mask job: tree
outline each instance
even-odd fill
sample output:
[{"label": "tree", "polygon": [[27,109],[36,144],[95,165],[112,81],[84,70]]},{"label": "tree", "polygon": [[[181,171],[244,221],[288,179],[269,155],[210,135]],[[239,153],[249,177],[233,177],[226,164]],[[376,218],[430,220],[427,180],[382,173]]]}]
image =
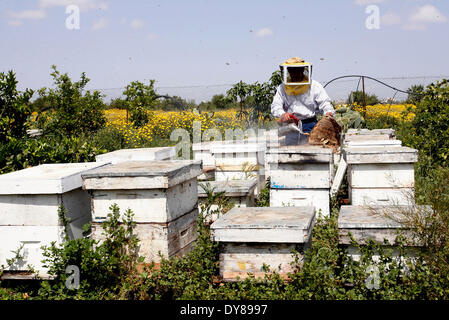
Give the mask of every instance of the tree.
[{"label": "tree", "polygon": [[11,70],[6,74],[2,72],[0,75],[0,143],[5,143],[11,138],[21,138],[26,135],[27,123],[32,113],[32,109],[30,105],[30,100],[33,94],[33,90],[27,89],[23,92],[17,91],[17,85],[18,81],[16,80],[15,73]]},{"label": "tree", "polygon": [[54,89],[43,88],[38,91],[41,97],[45,96],[50,103],[50,108],[46,114],[39,114],[39,125],[44,131],[44,133],[52,133],[64,136],[68,136],[79,135],[94,132],[104,127],[106,120],[104,113],[105,106],[100,93],[96,90],[92,92],[88,90],[84,93],[86,85],[90,81],[83,72],[79,81],[73,83],[67,73],[61,74],[53,64],[51,75],[54,81],[55,87]]},{"label": "tree", "polygon": [[420,156],[422,160],[427,160],[429,166],[440,165],[445,167],[449,166],[449,80],[443,79],[442,81],[430,84],[426,89],[420,101],[418,102],[414,111],[415,115],[412,123],[413,131],[411,135],[412,139],[411,143],[413,147],[420,151]]},{"label": "tree", "polygon": [[[349,96],[347,102],[348,103],[356,103],[362,106],[365,102],[363,95],[363,91],[352,91]],[[374,105],[379,103],[379,101],[378,97],[374,94],[370,94],[366,93],[365,96],[366,101],[366,105]]]},{"label": "tree", "polygon": [[126,97],[125,101],[127,102],[127,108],[131,115],[130,121],[134,123],[135,126],[139,127],[143,126],[149,122],[149,116],[147,110],[150,109],[156,97],[156,93],[154,87],[155,80],[150,80],[150,83],[147,85],[139,81],[134,81],[127,85],[123,93]]},{"label": "tree", "polygon": [[406,91],[408,91],[408,95],[407,98],[406,103],[415,105],[420,102],[424,94],[424,86],[422,85],[413,85]]}]

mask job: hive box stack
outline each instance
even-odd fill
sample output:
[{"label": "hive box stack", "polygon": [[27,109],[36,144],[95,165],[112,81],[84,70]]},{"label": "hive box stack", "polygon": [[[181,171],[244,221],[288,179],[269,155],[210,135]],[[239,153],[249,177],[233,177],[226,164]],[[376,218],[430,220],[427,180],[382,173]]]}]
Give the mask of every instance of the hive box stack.
[{"label": "hive box stack", "polygon": [[396,139],[395,133],[394,129],[376,129],[372,130],[364,129],[349,129],[345,135],[344,142],[344,147],[354,147],[365,146],[369,147],[384,146],[401,146],[402,142]]},{"label": "hive box stack", "polygon": [[414,164],[418,159],[418,154],[417,150],[406,147],[352,147],[348,148],[344,148],[343,156],[348,166],[348,183],[350,203],[353,205],[410,205],[414,203]]},{"label": "hive box stack", "polygon": [[195,160],[201,160],[203,167],[203,174],[197,178],[199,180],[209,180],[214,179],[215,175],[216,166],[215,159],[210,150],[212,145],[218,142],[210,141],[206,141],[204,142],[196,143],[192,144],[193,158]]},{"label": "hive box stack", "polygon": [[252,179],[257,178],[258,182],[256,192],[259,192],[263,188],[265,180],[264,162],[265,152],[265,144],[254,141],[242,141],[224,141],[218,145],[218,143],[211,146],[211,152],[215,158],[216,166],[215,180],[218,181]]},{"label": "hive box stack", "polygon": [[[198,189],[198,195],[199,205],[206,203],[207,199],[207,194],[205,188],[213,189],[213,193],[225,192],[224,196],[229,198],[230,202],[234,204],[235,207],[253,207],[255,202],[254,191],[257,184],[257,180],[253,179],[247,180],[240,180],[218,181],[203,182],[199,184]],[[219,207],[215,204],[211,206],[210,210],[215,210]],[[210,217],[211,221],[215,221],[217,217],[215,214],[213,217]]]},{"label": "hive box stack", "polygon": [[13,271],[27,270],[27,264],[31,265],[44,277],[47,271],[40,262],[44,258],[40,246],[49,245],[53,241],[60,244],[64,238],[64,228],[58,214],[58,210],[62,205],[66,211],[66,217],[70,219],[67,229],[67,235],[72,239],[82,237],[82,227],[91,221],[91,211],[89,194],[81,188],[82,183],[81,174],[95,168],[102,167],[105,163],[73,163],[69,164],[46,164],[6,174],[0,176],[0,265],[6,265],[6,259],[10,259],[14,254],[10,252],[22,247],[21,253],[25,258],[6,270]]},{"label": "hive box stack", "polygon": [[[414,247],[419,247],[418,243],[414,241],[412,232],[405,227],[401,222],[404,218],[404,213],[409,214],[422,213],[422,210],[429,210],[429,207],[423,206],[341,206],[338,222],[339,244],[346,248],[348,254],[356,261],[360,260],[361,253],[358,248],[354,247],[351,243],[349,233],[352,235],[358,244],[363,245],[370,239],[382,245],[385,245],[384,240],[388,240],[390,247],[394,249],[395,240],[400,232],[409,242],[405,244],[409,246],[407,253],[412,256]],[[393,250],[393,256],[398,254],[397,250]],[[375,254],[373,258],[376,259],[379,257]]]},{"label": "hive box stack", "polygon": [[298,146],[285,146],[271,150],[269,155],[270,173],[270,207],[295,206],[314,206],[317,214],[321,208],[321,213],[325,216],[330,215],[329,199],[330,188],[332,184],[333,172],[333,154],[332,149],[308,145],[302,145]]},{"label": "hive box stack", "polygon": [[279,148],[282,142],[285,137],[279,137],[277,128],[274,130],[270,130],[265,132],[265,146],[266,144],[265,153],[264,163],[265,169],[265,176],[266,180],[270,175],[269,156],[271,150]]},{"label": "hive box stack", "polygon": [[115,164],[120,162],[131,161],[148,161],[163,160],[174,159],[176,152],[176,147],[161,147],[159,148],[144,148],[124,149],[118,150],[100,155],[96,156],[96,161],[105,162],[109,162]]},{"label": "hive box stack", "polygon": [[102,224],[105,220],[111,205],[116,203],[122,212],[130,208],[134,214],[133,220],[137,223],[134,231],[140,242],[139,254],[144,257],[146,262],[154,261],[159,262],[158,250],[166,257],[179,256],[189,251],[192,247],[196,236],[195,231],[198,213],[197,205],[198,197],[198,189],[197,178],[202,172],[201,161],[179,160],[168,160],[164,161],[123,162],[93,171],[83,175],[83,188],[90,191],[92,204],[92,237],[101,241],[103,231]]},{"label": "hive box stack", "polygon": [[257,278],[265,276],[264,264],[269,265],[271,270],[277,271],[282,277],[286,278],[288,273],[293,271],[291,264],[294,260],[292,253],[293,248],[302,255],[310,244],[311,234],[315,217],[314,207],[291,207],[277,208],[261,207],[259,208],[234,208],[214,222],[211,226],[211,239],[220,243],[220,253],[219,258],[221,279],[225,281],[235,281],[247,277],[250,272]]}]

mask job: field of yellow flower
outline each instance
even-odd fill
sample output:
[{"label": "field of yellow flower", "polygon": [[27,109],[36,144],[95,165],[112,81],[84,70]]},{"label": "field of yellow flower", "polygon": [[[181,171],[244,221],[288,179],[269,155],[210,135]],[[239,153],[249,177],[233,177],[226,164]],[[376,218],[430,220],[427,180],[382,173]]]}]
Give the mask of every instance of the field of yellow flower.
[{"label": "field of yellow flower", "polygon": [[[366,111],[365,118],[370,119],[374,119],[383,117],[388,116],[399,120],[412,121],[415,115],[413,111],[416,107],[410,104],[377,104],[375,105],[370,105],[366,106]],[[362,115],[364,114],[364,110],[363,106],[355,104],[353,108]],[[348,107],[345,105],[341,105],[336,107],[337,110],[340,107]],[[406,111],[410,110],[410,112]]]},{"label": "field of yellow flower", "polygon": [[225,129],[235,129],[241,127],[241,123],[237,120],[237,111],[233,109],[211,113],[198,113],[190,111],[165,111],[159,110],[153,111],[149,111],[150,119],[149,123],[141,128],[137,128],[127,121],[127,117],[126,110],[118,109],[110,109],[105,111],[108,127],[113,127],[123,134],[126,144],[138,145],[145,142],[150,142],[154,139],[169,139],[172,132],[176,129],[184,129],[191,132],[195,120],[201,122],[201,131],[203,132],[208,129],[214,128],[220,130],[223,135]]}]

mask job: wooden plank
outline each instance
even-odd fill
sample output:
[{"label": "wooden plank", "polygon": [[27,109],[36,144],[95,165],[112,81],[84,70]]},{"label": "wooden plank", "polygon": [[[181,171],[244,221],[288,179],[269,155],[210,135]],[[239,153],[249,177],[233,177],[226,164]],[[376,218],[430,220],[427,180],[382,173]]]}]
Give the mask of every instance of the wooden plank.
[{"label": "wooden plank", "polygon": [[330,194],[331,197],[336,196],[340,188],[346,172],[347,167],[347,163],[343,157],[341,157],[340,160],[336,174],[333,180],[333,183],[331,187]]}]

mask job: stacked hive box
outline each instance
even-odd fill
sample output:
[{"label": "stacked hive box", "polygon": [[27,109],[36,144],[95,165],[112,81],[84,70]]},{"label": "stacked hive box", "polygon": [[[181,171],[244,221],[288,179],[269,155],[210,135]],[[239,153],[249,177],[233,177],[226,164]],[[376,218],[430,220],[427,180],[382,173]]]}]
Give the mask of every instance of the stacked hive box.
[{"label": "stacked hive box", "polygon": [[265,152],[265,148],[263,143],[248,141],[224,141],[221,143],[212,145],[210,150],[215,159],[216,165],[215,181],[238,180],[257,178],[258,182],[256,192],[259,192],[263,188],[265,180],[264,162]]},{"label": "stacked hive box", "polygon": [[93,171],[83,175],[83,188],[90,191],[92,204],[92,237],[101,240],[103,231],[101,226],[109,211],[109,207],[115,203],[123,212],[128,209],[132,210],[134,214],[133,220],[137,223],[135,233],[140,240],[139,254],[144,257],[146,262],[155,261],[160,262],[159,251],[166,257],[179,256],[189,251],[192,247],[196,236],[195,231],[198,213],[197,205],[198,197],[198,189],[197,178],[202,172],[201,161],[168,160],[164,161],[123,162]]},{"label": "stacked hive box", "polygon": [[247,277],[250,272],[256,277],[263,278],[267,270],[264,269],[264,264],[268,265],[270,269],[278,272],[283,278],[287,277],[287,273],[292,272],[294,259],[291,250],[297,250],[301,256],[309,245],[315,217],[314,207],[295,207],[273,208],[263,207],[265,208],[234,208],[211,225],[211,239],[220,243],[220,277],[225,281],[233,281]]},{"label": "stacked hive box", "polygon": [[331,149],[317,146],[303,145],[298,146],[285,146],[271,150],[269,155],[270,173],[270,207],[293,206],[314,206],[317,212],[320,210],[323,215],[327,216],[330,214],[329,201],[329,192],[332,184],[333,170],[333,154]]},{"label": "stacked hive box", "polygon": [[199,180],[209,180],[214,179],[215,175],[216,166],[214,157],[210,151],[212,145],[218,142],[210,141],[204,141],[206,142],[196,143],[192,144],[193,158],[195,160],[201,160],[203,165],[203,174],[197,178]]},{"label": "stacked hive box", "polygon": [[344,148],[344,159],[348,165],[348,179],[350,203],[353,205],[411,205],[414,201],[414,164],[417,160],[417,150],[406,147],[351,147],[349,148]]},{"label": "stacked hive box", "polygon": [[[219,181],[213,181],[200,183],[198,187],[198,196],[199,206],[206,203],[207,199],[207,194],[205,189],[213,190],[214,193],[224,192],[224,196],[229,199],[232,204],[236,207],[253,207],[255,199],[254,198],[254,191],[257,184],[257,180],[253,179],[247,180],[241,180]],[[210,211],[217,210],[218,206],[214,204],[210,206]],[[218,215],[215,214],[211,217],[209,217],[210,221],[215,221]]]},{"label": "stacked hive box", "polygon": [[148,161],[163,160],[174,159],[176,152],[176,147],[161,147],[159,148],[145,148],[123,149],[96,156],[96,161],[109,162],[113,164],[121,162],[130,161]]},{"label": "stacked hive box", "polygon": [[267,155],[271,153],[271,150],[279,148],[285,137],[279,137],[277,128],[276,130],[270,130],[265,132],[265,146],[266,144],[265,153],[264,165],[265,167],[265,176],[267,179],[270,175],[269,156]]},{"label": "stacked hive box", "polygon": [[102,163],[72,163],[70,164],[46,164],[14,172],[0,176],[0,265],[6,265],[6,259],[12,258],[12,251],[22,247],[21,254],[25,257],[6,270],[27,270],[27,265],[31,265],[44,277],[47,271],[41,262],[44,258],[40,246],[49,245],[53,241],[60,243],[64,238],[64,227],[57,211],[62,205],[66,211],[66,217],[70,219],[67,229],[67,235],[72,239],[82,237],[82,227],[91,221],[90,209],[90,198],[88,193],[81,189],[82,182],[81,173],[106,165]]},{"label": "stacked hive box", "polygon": [[[339,244],[346,248],[348,254],[356,261],[360,260],[361,253],[358,248],[352,245],[349,235],[350,234],[359,245],[364,245],[368,240],[372,240],[382,245],[385,245],[384,239],[388,241],[390,247],[394,249],[396,237],[401,233],[407,240],[408,252],[411,256],[415,247],[420,245],[414,240],[412,232],[401,222],[404,218],[404,214],[408,215],[417,213],[421,214],[430,208],[422,206],[341,206],[338,222]],[[398,255],[397,250],[393,250],[393,255]],[[375,261],[378,257],[376,254],[373,257]]]}]

